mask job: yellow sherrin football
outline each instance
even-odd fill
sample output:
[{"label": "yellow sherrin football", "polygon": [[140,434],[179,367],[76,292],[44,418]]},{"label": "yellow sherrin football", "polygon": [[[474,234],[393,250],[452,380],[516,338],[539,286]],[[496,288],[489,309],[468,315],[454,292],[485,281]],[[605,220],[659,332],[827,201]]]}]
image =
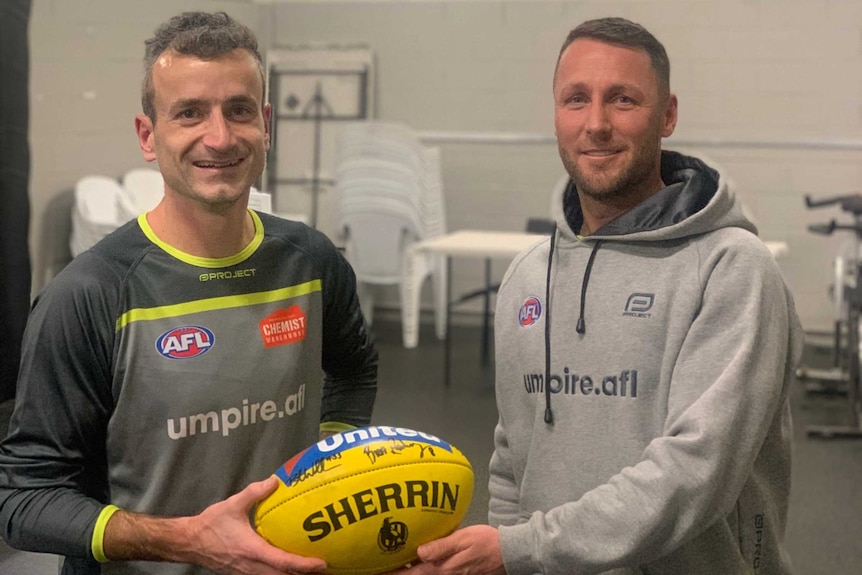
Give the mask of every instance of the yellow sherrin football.
[{"label": "yellow sherrin football", "polygon": [[325,439],[297,454],[274,472],[280,481],[276,491],[257,505],[253,519],[256,530],[273,545],[295,554],[324,559],[328,565],[327,573],[335,575],[373,575],[398,568],[416,559],[416,549],[421,544],[447,535],[459,526],[471,502],[474,480],[471,464],[458,449],[434,435],[400,427],[372,426],[347,431]]}]

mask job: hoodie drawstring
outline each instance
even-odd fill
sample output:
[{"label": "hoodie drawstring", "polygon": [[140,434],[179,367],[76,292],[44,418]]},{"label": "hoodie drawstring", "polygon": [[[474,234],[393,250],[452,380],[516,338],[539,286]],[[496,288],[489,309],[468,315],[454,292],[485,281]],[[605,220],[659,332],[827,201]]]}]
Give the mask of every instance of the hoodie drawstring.
[{"label": "hoodie drawstring", "polygon": [[[545,369],[544,386],[546,406],[545,407],[544,420],[546,424],[553,425],[554,421],[553,412],[551,406],[550,373],[551,354],[550,335],[550,298],[551,274],[556,234],[556,225],[551,236],[547,268],[545,302]],[[585,271],[581,292],[580,311],[576,331],[581,334],[585,334],[585,323],[584,319],[586,291],[594,260],[602,241],[597,239],[590,255]]]},{"label": "hoodie drawstring", "polygon": [[553,425],[553,413],[551,409],[549,380],[550,372],[550,359],[551,355],[550,340],[550,294],[551,274],[556,235],[557,229],[555,224],[551,234],[547,268],[545,302],[545,328],[544,332],[545,344],[545,391],[546,407],[544,417],[545,424]]},{"label": "hoodie drawstring", "polygon": [[581,334],[585,334],[585,322],[584,318],[585,306],[585,299],[587,287],[593,264],[596,254],[602,242],[601,240],[597,240],[594,246],[587,264],[581,291],[580,310],[576,328],[577,333]]}]

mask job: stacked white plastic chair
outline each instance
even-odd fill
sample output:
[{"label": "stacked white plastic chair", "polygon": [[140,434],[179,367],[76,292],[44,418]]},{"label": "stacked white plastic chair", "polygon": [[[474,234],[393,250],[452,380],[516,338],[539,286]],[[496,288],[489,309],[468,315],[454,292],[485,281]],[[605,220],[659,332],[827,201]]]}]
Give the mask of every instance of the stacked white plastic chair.
[{"label": "stacked white plastic chair", "polygon": [[120,216],[126,220],[135,219],[141,214],[149,211],[156,207],[164,195],[164,181],[160,172],[156,170],[147,168],[136,168],[126,172],[122,178],[122,193],[119,199]]},{"label": "stacked white plastic chair", "polygon": [[[445,337],[445,267],[442,262],[412,275],[415,280],[409,283],[403,267],[408,264],[406,254],[410,245],[418,241],[443,235],[446,230],[439,149],[424,146],[410,128],[400,124],[381,122],[362,122],[345,125],[338,137],[335,167],[337,223],[345,239],[346,256],[356,272],[361,306],[367,322],[371,323],[373,311],[373,285],[399,285],[402,310],[406,305],[418,306],[421,282],[430,275],[434,282],[436,331],[439,338]],[[414,348],[418,340],[418,325],[413,321],[407,321],[402,313],[404,345]]]},{"label": "stacked white plastic chair", "polygon": [[72,227],[69,246],[73,257],[78,255],[89,248],[126,221],[120,213],[119,206],[120,197],[123,193],[122,187],[117,180],[104,176],[93,175],[80,178],[76,184],[74,191],[74,202],[71,215]]},{"label": "stacked white plastic chair", "polygon": [[273,213],[272,206],[272,199],[271,194],[259,191],[255,187],[251,187],[249,196],[248,207],[256,211],[269,214]]}]

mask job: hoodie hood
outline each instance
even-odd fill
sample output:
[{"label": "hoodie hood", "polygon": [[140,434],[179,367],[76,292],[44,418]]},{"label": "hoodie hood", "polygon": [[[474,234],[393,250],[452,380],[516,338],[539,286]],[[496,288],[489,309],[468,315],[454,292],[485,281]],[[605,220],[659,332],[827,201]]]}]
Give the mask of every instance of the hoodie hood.
[{"label": "hoodie hood", "polygon": [[[726,227],[740,227],[757,235],[757,228],[744,216],[741,205],[736,199],[725,177],[717,170],[699,159],[671,151],[661,151],[661,174],[666,186],[637,206],[604,225],[589,236],[589,240],[630,241],[654,241],[680,239]],[[577,242],[577,232],[584,221],[576,188],[571,179],[562,196],[562,202],[554,206],[554,216],[561,238]]]}]

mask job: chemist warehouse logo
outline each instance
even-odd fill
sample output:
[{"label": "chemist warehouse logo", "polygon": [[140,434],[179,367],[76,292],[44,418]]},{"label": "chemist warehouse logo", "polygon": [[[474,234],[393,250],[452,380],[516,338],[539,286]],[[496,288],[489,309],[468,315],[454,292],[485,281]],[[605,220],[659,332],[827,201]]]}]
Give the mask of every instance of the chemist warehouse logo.
[{"label": "chemist warehouse logo", "polygon": [[268,348],[291,344],[304,340],[307,334],[307,316],[297,304],[286,309],[280,309],[266,317],[259,323],[259,327],[264,346]]}]

